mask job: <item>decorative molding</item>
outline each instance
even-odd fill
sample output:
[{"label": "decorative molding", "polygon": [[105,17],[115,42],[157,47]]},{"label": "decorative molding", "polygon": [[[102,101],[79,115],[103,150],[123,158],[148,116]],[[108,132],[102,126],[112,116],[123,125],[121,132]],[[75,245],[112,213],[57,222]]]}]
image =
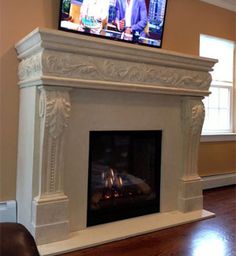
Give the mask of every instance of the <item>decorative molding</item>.
[{"label": "decorative molding", "polygon": [[65,128],[68,127],[69,120],[71,108],[70,100],[68,90],[58,89],[54,88],[54,90],[49,89],[46,87],[40,87],[39,111],[39,115],[41,120],[41,126],[40,130],[41,134],[41,144],[40,142],[41,147],[40,151],[42,164],[41,162],[42,173],[41,182],[41,188],[40,195],[38,201],[45,194],[54,194],[63,193],[63,179],[64,159],[63,155],[64,133]]},{"label": "decorative molding", "polygon": [[191,127],[193,136],[194,135],[199,135],[199,132],[201,132],[203,123],[204,122],[205,112],[205,108],[203,102],[198,100],[196,101],[192,101],[190,105],[191,105],[192,109],[192,122]]},{"label": "decorative molding", "polygon": [[59,90],[55,91],[47,91],[43,88],[41,88],[39,114],[41,118],[45,116],[45,125],[48,129],[50,135],[55,139],[57,139],[66,127],[68,127],[69,120],[71,107],[70,103],[69,94],[64,92],[64,91]]},{"label": "decorative molding", "polygon": [[201,98],[197,98],[183,97],[182,100],[181,110],[182,138],[182,172],[179,184],[178,207],[180,211],[185,212],[193,211],[202,209],[203,205],[202,186],[202,181],[198,174],[197,164],[198,156],[198,151],[201,131],[202,129],[205,113],[204,105],[203,104]]},{"label": "decorative molding", "polygon": [[43,71],[42,64],[42,52],[40,52],[28,58],[24,59],[19,63],[18,70],[18,76],[20,81],[28,80],[37,78],[42,76]]},{"label": "decorative molding", "polygon": [[212,79],[210,74],[206,72],[187,70],[168,67],[158,66],[147,64],[136,63],[125,61],[112,60],[95,57],[90,57],[82,55],[80,57],[73,54],[62,55],[59,53],[51,54],[47,53],[43,57],[45,71],[45,75],[86,79],[94,80],[111,81],[115,81],[123,83],[142,84],[158,85],[176,88],[197,89],[204,89],[208,90]]},{"label": "decorative molding", "polygon": [[[102,83],[111,82],[105,89],[110,90],[117,89],[116,83],[119,83],[119,89],[123,91],[126,87],[128,91],[131,84],[136,86],[138,90],[142,89],[151,92],[160,88],[159,93],[172,94],[178,94],[179,89],[179,94],[186,95],[193,95],[193,93],[197,93],[203,96],[208,94],[208,90],[212,79],[210,73],[203,71],[191,70],[151,64],[120,60],[115,59],[113,60],[95,56],[91,57],[69,53],[63,53],[52,51],[43,51],[21,61],[18,72],[21,86],[26,85],[30,86],[35,85],[36,80],[40,84],[43,78],[50,77],[51,80],[59,77],[65,80],[70,84],[69,80],[73,79],[80,85],[82,80],[89,83],[93,82],[95,87],[97,83],[97,89],[101,89],[98,82]],[[149,88],[153,86],[153,90]]]},{"label": "decorative molding", "polygon": [[[18,57],[21,61],[19,68],[19,76],[20,80],[19,85],[22,87],[39,85],[43,83],[50,86],[65,86],[70,87],[70,80],[73,80],[74,87],[79,87],[83,85],[83,79],[87,85],[92,83],[93,88],[109,90],[134,90],[143,91],[151,93],[158,91],[158,93],[169,94],[206,96],[211,82],[211,76],[209,72],[212,71],[212,67],[216,60],[209,59],[157,49],[131,44],[122,44],[118,42],[106,40],[101,38],[92,38],[77,34],[71,34],[61,31],[37,28],[31,33],[19,42],[16,46]],[[56,83],[57,78],[63,78],[63,85]],[[99,83],[105,83],[102,89]],[[105,86],[107,82],[111,82],[109,86]],[[47,78],[50,80],[48,85]]]},{"label": "decorative molding", "polygon": [[24,59],[36,54],[38,52],[44,51],[55,52],[71,53],[73,55],[82,55],[122,61],[125,60],[136,63],[146,63],[161,66],[192,70],[209,72],[212,71],[212,67],[217,60],[179,53],[166,50],[149,47],[133,44],[121,43],[117,41],[94,37],[89,37],[85,35],[72,33],[68,33],[64,31],[42,28],[37,28],[26,36],[15,45],[19,59]]},{"label": "decorative molding", "polygon": [[199,178],[197,170],[198,148],[199,145],[201,132],[204,120],[205,112],[204,105],[200,99],[196,99],[187,97],[182,99],[182,123],[183,145],[183,180],[188,180],[189,176],[192,181],[192,177]]}]

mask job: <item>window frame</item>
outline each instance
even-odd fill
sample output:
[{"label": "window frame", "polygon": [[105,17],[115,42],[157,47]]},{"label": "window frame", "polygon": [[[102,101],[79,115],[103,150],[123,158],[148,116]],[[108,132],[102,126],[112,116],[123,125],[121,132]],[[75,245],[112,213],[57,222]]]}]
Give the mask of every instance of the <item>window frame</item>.
[{"label": "window frame", "polygon": [[[210,87],[211,88],[215,88],[219,89],[223,88],[224,89],[228,89],[229,93],[230,100],[229,105],[229,128],[230,129],[209,130],[203,130],[202,134],[224,134],[233,133],[234,129],[233,130],[234,126],[233,124],[234,118],[233,112],[234,99],[233,92],[234,90],[233,86],[234,86],[232,82],[232,85],[223,85],[225,86],[217,85],[213,82],[215,81],[213,81]],[[205,109],[209,109],[211,108],[207,107],[204,103]],[[218,107],[219,110],[222,108]],[[206,115],[208,114],[206,110]],[[206,121],[206,117],[205,115],[205,119]],[[207,96],[208,97],[211,95]],[[206,97],[205,98],[206,100]]]},{"label": "window frame", "polygon": [[[222,81],[212,80],[212,82],[209,89],[212,88],[228,88],[229,90],[230,95],[229,118],[229,125],[230,125],[229,129],[221,130],[208,130],[202,129],[202,132],[201,137],[202,135],[201,141],[212,141],[212,139],[217,140],[217,136],[219,136],[221,141],[226,140],[224,141],[229,141],[229,137],[231,140],[236,140],[236,116],[234,116],[236,113],[236,69],[236,42],[232,40],[227,40],[227,39],[209,35],[204,34],[200,34],[199,49],[199,54],[201,50],[201,36],[213,37],[227,41],[231,41],[234,45],[233,60],[233,77],[232,82],[226,82]],[[225,139],[222,138],[226,135]]]}]

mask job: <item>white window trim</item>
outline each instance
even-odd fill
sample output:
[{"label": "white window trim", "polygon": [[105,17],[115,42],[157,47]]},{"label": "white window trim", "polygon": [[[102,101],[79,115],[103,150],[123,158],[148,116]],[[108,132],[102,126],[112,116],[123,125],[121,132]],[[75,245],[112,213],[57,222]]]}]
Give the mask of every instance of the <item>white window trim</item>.
[{"label": "white window trim", "polygon": [[[232,141],[236,141],[236,72],[234,68],[233,81],[233,85],[231,88],[232,91],[231,96],[231,107],[230,105],[231,111],[231,115],[230,119],[231,127],[231,132],[227,132],[223,133],[222,132],[216,133],[218,132],[207,133],[202,131],[201,137],[200,138],[200,142],[209,142]],[[234,67],[236,67],[236,43],[235,41],[234,56]]]},{"label": "white window trim", "polygon": [[[233,132],[224,132],[226,133],[218,132],[220,133],[214,132],[210,133],[202,132],[200,139],[200,142],[213,142],[230,141],[236,141],[236,132],[234,132],[236,127],[234,127],[234,121],[236,124],[236,120],[233,118],[236,111],[235,112],[234,106],[236,106],[236,88],[234,88],[235,84],[234,84],[235,82],[233,82],[233,87],[228,87],[232,90],[231,97],[231,117],[230,124],[231,122],[231,127]],[[234,80],[236,81],[236,79]]]},{"label": "white window trim", "polygon": [[234,97],[233,92],[234,94],[233,88],[234,90],[234,83],[224,83],[226,84],[222,86],[218,86],[217,81],[212,81],[211,87],[209,88],[227,88],[230,92],[230,104],[229,109],[230,109],[229,126],[230,126],[229,129],[222,130],[216,131],[218,130],[206,131],[202,130],[202,134],[206,133],[207,134],[227,134],[225,133],[230,134],[233,132],[234,132],[234,118],[233,113],[234,99],[233,99]]},{"label": "white window trim", "polygon": [[229,141],[236,141],[236,133],[226,133],[222,134],[223,133],[219,134],[202,134],[200,140],[200,142],[212,142]]}]

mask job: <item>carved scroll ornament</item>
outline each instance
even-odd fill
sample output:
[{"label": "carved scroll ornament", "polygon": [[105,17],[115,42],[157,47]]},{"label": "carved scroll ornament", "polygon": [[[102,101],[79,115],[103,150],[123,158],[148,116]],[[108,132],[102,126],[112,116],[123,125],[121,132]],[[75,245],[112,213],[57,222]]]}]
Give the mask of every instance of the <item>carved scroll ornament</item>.
[{"label": "carved scroll ornament", "polygon": [[19,63],[18,72],[19,80],[21,81],[28,80],[36,78],[39,78],[42,74],[42,52],[41,52],[34,55],[29,58],[24,59]]},{"label": "carved scroll ornament", "polygon": [[122,61],[106,59],[106,60],[96,57],[78,56],[70,54],[64,55],[57,54],[53,55],[44,55],[45,73],[52,75],[57,75],[62,77],[66,77],[88,79],[123,82],[143,84],[161,85],[170,87],[185,88],[208,89],[211,81],[211,76],[209,73],[205,72],[186,70],[162,66],[138,63],[134,63],[126,61]]},{"label": "carved scroll ornament", "polygon": [[201,99],[185,98],[182,102],[182,122],[183,144],[183,179],[188,180],[188,179],[199,178],[198,173],[197,167],[198,155],[198,149],[200,141],[200,137],[205,115],[205,109]]},{"label": "carved scroll ornament", "polygon": [[182,101],[182,117],[183,123],[182,121],[183,127],[185,132],[189,131],[192,134],[200,134],[201,132],[202,127],[205,115],[205,109],[204,105],[200,99],[187,99]]}]

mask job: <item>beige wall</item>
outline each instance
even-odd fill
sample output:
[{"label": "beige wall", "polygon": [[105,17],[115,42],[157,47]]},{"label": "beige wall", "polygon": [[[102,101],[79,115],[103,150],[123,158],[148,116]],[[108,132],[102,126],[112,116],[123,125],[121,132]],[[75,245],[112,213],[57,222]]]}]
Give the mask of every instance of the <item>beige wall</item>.
[{"label": "beige wall", "polygon": [[[0,77],[0,119],[0,201],[15,198],[16,178],[17,142],[18,122],[19,90],[17,86],[17,62],[14,44],[36,27],[40,27],[57,28],[59,0],[26,0],[22,1],[16,0],[0,0],[0,52],[1,56]],[[204,33],[226,38],[232,40],[236,39],[235,18],[235,13],[216,7],[206,4],[198,0],[169,0],[168,5],[164,35],[163,48],[180,52],[198,55],[199,41],[199,34]],[[229,147],[225,147],[219,152],[227,152],[219,157],[222,157],[222,168],[215,169],[216,165],[210,160],[201,158],[213,150],[209,143],[208,147],[201,147],[203,154],[200,153],[200,166],[204,174],[211,174],[228,171],[228,157]],[[214,144],[214,148],[218,148],[218,144]],[[231,142],[233,146],[235,149],[235,143]],[[201,161],[204,162],[203,166]]]},{"label": "beige wall", "polygon": [[17,148],[18,116],[19,92],[17,84],[17,67],[18,63],[14,46],[15,43],[38,26],[42,27],[57,28],[57,24],[59,5],[59,0],[26,0],[22,1],[16,0],[0,0],[0,37],[1,44],[0,48],[1,60],[0,92],[1,97],[0,114],[1,119],[0,122],[1,126],[0,143],[0,200],[15,199],[16,181],[16,170]]},{"label": "beige wall", "polygon": [[168,0],[168,7],[164,35],[163,48],[186,53],[198,55],[199,53],[199,34],[207,34],[220,37],[231,40],[236,40],[236,30],[235,25],[236,13],[211,5],[205,3],[198,0]]},{"label": "beige wall", "polygon": [[199,155],[199,165],[198,163],[199,171],[201,176],[206,176],[219,174],[230,173],[235,172],[236,168],[236,143],[227,141],[223,141],[225,142],[205,142],[200,144]]}]

